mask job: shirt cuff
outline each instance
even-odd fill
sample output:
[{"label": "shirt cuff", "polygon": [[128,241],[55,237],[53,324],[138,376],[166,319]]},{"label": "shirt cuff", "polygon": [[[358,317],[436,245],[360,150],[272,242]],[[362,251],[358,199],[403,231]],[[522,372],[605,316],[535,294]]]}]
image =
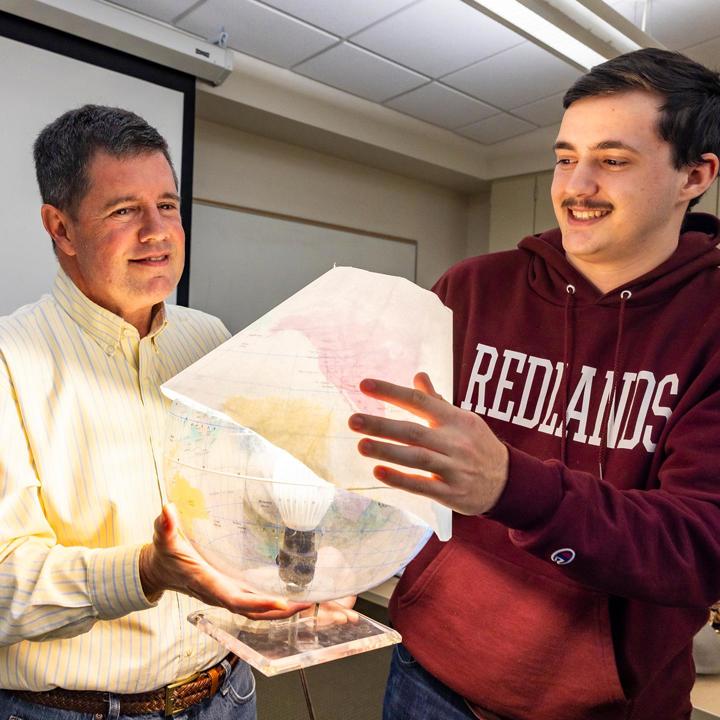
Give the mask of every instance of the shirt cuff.
[{"label": "shirt cuff", "polygon": [[142,546],[121,546],[93,551],[88,562],[88,589],[99,619],[109,620],[121,617],[133,612],[147,609],[155,606],[158,602],[149,602],[143,591],[139,571],[139,557]]},{"label": "shirt cuff", "polygon": [[562,471],[562,464],[555,460],[543,461],[508,445],[509,454],[508,477],[506,485],[497,503],[485,516],[513,529],[528,530],[541,523],[547,522],[560,504],[563,492]]}]

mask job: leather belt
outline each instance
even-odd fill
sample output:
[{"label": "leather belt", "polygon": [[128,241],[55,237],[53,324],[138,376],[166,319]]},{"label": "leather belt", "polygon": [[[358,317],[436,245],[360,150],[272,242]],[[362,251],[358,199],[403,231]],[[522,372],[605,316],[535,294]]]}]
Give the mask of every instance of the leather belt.
[{"label": "leather belt", "polygon": [[[143,693],[116,695],[120,704],[120,714],[134,716],[163,712],[166,717],[172,716],[203,700],[213,697],[225,680],[225,669],[221,662],[210,668],[156,690]],[[57,688],[42,692],[20,691],[11,691],[13,695],[28,702],[49,707],[94,715],[99,720],[107,715],[109,707],[109,693],[98,691],[76,691]],[[233,669],[238,662],[239,658],[231,653],[225,658]]]}]

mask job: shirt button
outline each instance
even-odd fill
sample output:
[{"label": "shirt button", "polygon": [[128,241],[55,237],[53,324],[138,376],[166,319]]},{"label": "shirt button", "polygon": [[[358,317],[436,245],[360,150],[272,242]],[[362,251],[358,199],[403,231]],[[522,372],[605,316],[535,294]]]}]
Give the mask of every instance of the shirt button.
[{"label": "shirt button", "polygon": [[115,350],[115,346],[111,345],[108,345],[105,347],[105,351],[107,355],[111,356],[114,354]]},{"label": "shirt button", "polygon": [[193,650],[192,648],[188,648],[187,650],[186,648],[185,654],[187,657],[191,657],[193,654]]}]

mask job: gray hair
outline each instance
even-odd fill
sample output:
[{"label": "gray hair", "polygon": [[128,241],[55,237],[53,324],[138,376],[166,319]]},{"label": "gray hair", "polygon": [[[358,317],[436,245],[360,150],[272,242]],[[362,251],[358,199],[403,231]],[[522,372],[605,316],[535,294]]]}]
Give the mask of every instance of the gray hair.
[{"label": "gray hair", "polygon": [[177,188],[178,180],[169,153],[167,142],[156,129],[135,113],[119,108],[89,104],[65,113],[44,128],[37,137],[33,147],[36,175],[43,202],[75,215],[79,205],[89,188],[88,166],[96,152],[101,151],[117,158],[131,157],[145,153],[161,152],[169,163]]}]

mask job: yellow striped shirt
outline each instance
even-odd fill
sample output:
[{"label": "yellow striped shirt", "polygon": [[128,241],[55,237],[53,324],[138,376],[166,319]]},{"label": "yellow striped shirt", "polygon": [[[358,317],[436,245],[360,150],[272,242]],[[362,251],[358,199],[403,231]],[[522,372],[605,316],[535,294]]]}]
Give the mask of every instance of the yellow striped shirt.
[{"label": "yellow striped shirt", "polygon": [[165,416],[168,404],[158,386],[229,337],[220,320],[190,308],[160,306],[148,336],[140,339],[136,329],[116,315],[90,301],[60,270],[50,294],[0,320],[0,688],[42,690],[54,687],[133,693],[157,688],[216,663],[227,652],[187,622],[186,615],[202,605],[187,596],[166,592],[155,607],[143,595],[138,572],[139,549],[152,538],[153,522],[165,497],[162,475]]}]

